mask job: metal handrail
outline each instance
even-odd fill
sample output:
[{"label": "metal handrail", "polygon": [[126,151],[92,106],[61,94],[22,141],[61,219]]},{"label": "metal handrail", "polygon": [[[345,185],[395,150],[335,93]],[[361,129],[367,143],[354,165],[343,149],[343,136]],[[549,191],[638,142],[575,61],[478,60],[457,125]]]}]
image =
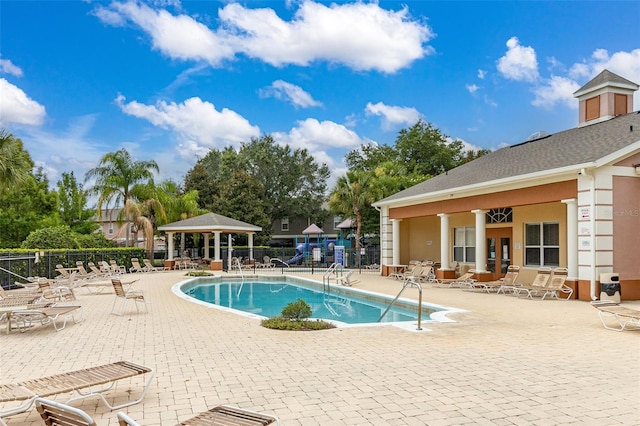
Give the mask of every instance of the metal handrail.
[{"label": "metal handrail", "polygon": [[323,291],[330,290],[330,281],[331,277],[330,277],[332,274],[337,272],[338,268],[342,268],[342,264],[338,263],[332,263],[328,269],[327,269],[323,275]]},{"label": "metal handrail", "polygon": [[417,287],[419,292],[418,311],[418,321],[417,330],[422,330],[421,326],[422,302],[422,290],[421,286],[418,282],[411,280],[407,280],[398,294],[390,304],[378,320],[379,323],[385,316],[396,301],[397,301],[404,291],[409,285]]}]

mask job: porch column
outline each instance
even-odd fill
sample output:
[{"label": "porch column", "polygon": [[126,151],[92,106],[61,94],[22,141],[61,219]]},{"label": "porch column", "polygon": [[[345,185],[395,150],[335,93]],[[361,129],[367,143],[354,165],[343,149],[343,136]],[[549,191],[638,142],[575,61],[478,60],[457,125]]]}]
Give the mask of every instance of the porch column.
[{"label": "porch column", "polygon": [[220,256],[220,252],[221,240],[220,241],[221,232],[219,231],[214,231],[214,259],[215,261],[219,261],[221,260]]},{"label": "porch column", "polygon": [[380,250],[381,248],[380,257],[380,265],[388,265],[393,263],[392,258],[393,253],[392,248],[392,238],[390,230],[391,227],[389,221],[389,211],[388,207],[382,207],[380,210]]},{"label": "porch column", "polygon": [[436,216],[440,217],[440,232],[441,236],[440,241],[441,241],[440,248],[440,257],[441,269],[446,270],[450,270],[450,243],[449,220],[449,214],[441,213]]},{"label": "porch column", "polygon": [[487,210],[478,209],[470,211],[475,214],[475,223],[476,245],[475,251],[476,257],[476,264],[475,266],[476,272],[486,272],[487,258],[486,224],[486,216]]},{"label": "porch column", "polygon": [[209,257],[209,247],[210,233],[204,233],[204,255],[203,257],[208,259]]},{"label": "porch column", "polygon": [[168,260],[173,260],[174,246],[174,232],[167,232],[166,236],[167,240]]},{"label": "porch column", "polygon": [[248,234],[247,232],[248,238],[249,255],[249,259],[252,260],[254,259],[253,246],[253,240],[254,234],[253,232],[249,232]]},{"label": "porch column", "polygon": [[392,254],[393,258],[393,264],[397,266],[400,262],[400,223],[403,219],[391,219],[392,225],[392,242],[393,250]]},{"label": "porch column", "polygon": [[567,205],[567,240],[566,244],[567,250],[567,259],[568,279],[573,279],[578,280],[578,215],[577,200],[575,198],[562,200],[560,201]]}]

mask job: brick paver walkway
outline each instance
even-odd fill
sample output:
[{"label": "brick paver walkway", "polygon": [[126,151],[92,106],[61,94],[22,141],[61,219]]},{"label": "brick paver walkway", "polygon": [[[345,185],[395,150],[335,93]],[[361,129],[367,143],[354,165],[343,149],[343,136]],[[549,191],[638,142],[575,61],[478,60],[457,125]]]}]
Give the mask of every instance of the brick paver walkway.
[{"label": "brick paver walkway", "polygon": [[[502,295],[467,292],[457,289],[436,289],[424,284],[425,301],[467,310],[450,316],[456,323],[423,323],[424,332],[413,332],[390,326],[342,328],[317,332],[286,332],[261,328],[259,321],[180,300],[171,291],[171,286],[184,278],[184,271],[140,274],[136,287],[143,290],[151,312],[137,314],[131,301],[124,316],[110,315],[114,293],[90,294],[82,289],[76,290],[78,301],[84,307],[85,319],[82,324],[70,324],[58,333],[51,326],[37,327],[25,333],[0,334],[0,383],[10,383],[126,359],[157,368],[155,380],[144,401],[124,410],[142,425],[171,425],[221,403],[277,414],[285,425],[588,425],[640,425],[640,332],[630,331],[619,333],[603,329],[595,309],[583,301],[524,300]],[[373,275],[361,275],[355,287],[396,295],[402,285],[398,281]],[[116,416],[94,398],[75,404],[94,417],[98,425],[117,425]],[[34,409],[5,419],[10,426],[40,424]],[[125,382],[107,394],[121,400],[141,388],[133,382]],[[414,298],[417,290],[409,289],[405,296]],[[638,301],[628,305],[639,307]]]}]

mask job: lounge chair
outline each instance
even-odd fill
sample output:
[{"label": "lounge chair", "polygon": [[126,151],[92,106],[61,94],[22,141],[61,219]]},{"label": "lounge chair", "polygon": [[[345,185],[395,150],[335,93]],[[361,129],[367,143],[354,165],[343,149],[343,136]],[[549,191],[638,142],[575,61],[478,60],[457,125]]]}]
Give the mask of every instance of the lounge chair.
[{"label": "lounge chair", "polygon": [[506,273],[504,277],[498,280],[483,282],[476,281],[468,286],[468,289],[472,290],[476,289],[477,290],[485,291],[488,293],[495,290],[497,292],[502,288],[512,288],[518,286],[517,282],[517,278],[519,274],[520,267],[515,265],[509,265]]},{"label": "lounge chair", "polygon": [[118,422],[119,426],[140,426],[138,423],[123,412],[118,412],[117,414]]},{"label": "lounge chair", "polygon": [[78,272],[79,278],[83,280],[91,280],[97,278],[95,272],[88,272],[84,266],[83,262],[81,261],[77,261],[76,263],[76,267]]},{"label": "lounge chair", "polygon": [[418,264],[413,263],[408,266],[409,267],[402,272],[399,272],[391,274],[391,278],[392,277],[398,280],[405,281],[409,279],[414,279],[419,276],[422,270],[422,266],[418,263]]},{"label": "lounge chair", "polygon": [[[640,330],[640,310],[627,307],[620,306],[616,303],[608,301],[599,301],[590,303],[599,310],[599,317],[604,327],[609,330],[619,331],[630,330]],[[610,320],[615,321],[615,326],[609,325]]]},{"label": "lounge chair", "polygon": [[130,274],[131,273],[144,272],[148,272],[148,268],[141,266],[141,265],[138,258],[131,258],[131,261],[132,265],[129,269]]},{"label": "lounge chair", "polygon": [[127,300],[132,300],[135,302],[136,310],[139,311],[138,304],[141,303],[144,305],[146,313],[148,311],[147,306],[145,301],[144,296],[141,290],[136,290],[131,288],[125,289],[121,280],[119,279],[112,278],[111,282],[115,292],[114,305],[113,303],[111,314],[122,315],[122,312],[118,313],[115,312],[116,304],[120,299],[121,303],[121,312],[124,308]]},{"label": "lounge chair", "polygon": [[94,420],[85,412],[77,408],[65,404],[42,398],[36,398],[35,401],[36,409],[47,426],[97,426]]},{"label": "lounge chair", "polygon": [[[27,411],[38,397],[47,397],[60,394],[71,393],[71,398],[66,401],[66,405],[73,401],[94,397],[99,397],[110,410],[118,409],[136,404],[142,401],[148,390],[155,373],[154,369],[127,361],[121,361],[113,363],[84,369],[20,382],[13,384],[0,384],[0,403],[11,402],[22,402],[19,406],[0,409],[0,424],[6,425],[2,418]],[[111,405],[102,393],[113,388],[118,381],[144,375],[150,375],[139,398],[116,405]],[[126,392],[130,397],[130,390]]]},{"label": "lounge chair", "polygon": [[110,267],[109,270],[104,270],[101,265],[100,269],[93,262],[88,262],[88,266],[95,275],[96,277],[100,278],[104,278],[110,276]]},{"label": "lounge chair", "polygon": [[349,270],[345,275],[339,276],[336,277],[336,283],[345,286],[351,286],[356,283],[360,281],[358,280],[353,280],[352,281],[351,276],[354,272],[353,270]]},{"label": "lounge chair", "polygon": [[510,288],[498,289],[504,292],[511,291],[513,295],[520,296],[524,295],[531,299],[535,296],[544,294],[552,274],[552,269],[544,267],[538,269],[537,273],[532,282],[528,284],[524,284]]},{"label": "lounge chair", "polygon": [[223,426],[244,425],[248,426],[255,425],[269,425],[273,423],[280,426],[280,421],[278,417],[268,414],[226,405],[220,405],[202,413],[188,420],[180,422],[177,426],[190,426],[219,425]]},{"label": "lounge chair", "polygon": [[153,265],[149,259],[143,259],[144,264],[146,269],[146,271],[150,272],[161,271],[167,271],[171,269],[168,267],[157,267],[153,266]]},{"label": "lounge chair", "polygon": [[[65,328],[69,318],[73,319],[74,323],[80,323],[83,319],[81,306],[53,306],[37,309],[32,309],[16,310],[12,311],[10,320],[13,321],[20,332],[24,332],[30,329],[36,323],[43,325],[52,324],[57,332]],[[76,320],[74,313],[79,310],[79,318]],[[62,318],[60,326],[57,321]]]},{"label": "lounge chair", "polygon": [[573,289],[565,285],[565,282],[568,276],[568,270],[565,268],[555,268],[553,272],[552,276],[542,296],[542,301],[548,296],[551,298],[560,299],[559,294],[562,293],[567,294],[566,300],[570,299],[573,293]]},{"label": "lounge chair", "polygon": [[469,270],[464,274],[457,278],[445,279],[434,279],[429,282],[435,287],[448,288],[457,288],[468,287],[477,281],[473,277],[475,273],[475,270]]},{"label": "lounge chair", "polygon": [[120,265],[119,266],[115,260],[110,260],[109,264],[113,273],[118,274],[125,274],[127,271],[125,266]]}]

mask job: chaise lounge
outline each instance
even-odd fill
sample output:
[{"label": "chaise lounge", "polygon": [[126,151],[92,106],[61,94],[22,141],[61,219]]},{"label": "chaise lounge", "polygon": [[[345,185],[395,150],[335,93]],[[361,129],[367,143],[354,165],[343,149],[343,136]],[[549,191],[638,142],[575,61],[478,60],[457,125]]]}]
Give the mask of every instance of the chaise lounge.
[{"label": "chaise lounge", "polygon": [[[110,410],[118,409],[136,404],[142,401],[148,390],[155,373],[154,369],[128,361],[121,361],[113,363],[84,369],[20,382],[13,384],[0,384],[0,403],[20,402],[19,406],[0,408],[0,425],[6,426],[3,417],[26,412],[37,398],[67,393],[71,393],[72,397],[65,402],[67,403],[96,396],[101,399]],[[102,393],[111,389],[120,380],[141,376],[148,373],[148,378],[139,398],[119,405],[111,405]]]},{"label": "chaise lounge", "polygon": [[[619,331],[630,330],[640,330],[640,310],[622,306],[609,302],[598,302],[592,302],[591,305],[599,310],[599,317],[604,327],[609,330]],[[608,324],[612,318],[616,325],[612,326]]]}]

